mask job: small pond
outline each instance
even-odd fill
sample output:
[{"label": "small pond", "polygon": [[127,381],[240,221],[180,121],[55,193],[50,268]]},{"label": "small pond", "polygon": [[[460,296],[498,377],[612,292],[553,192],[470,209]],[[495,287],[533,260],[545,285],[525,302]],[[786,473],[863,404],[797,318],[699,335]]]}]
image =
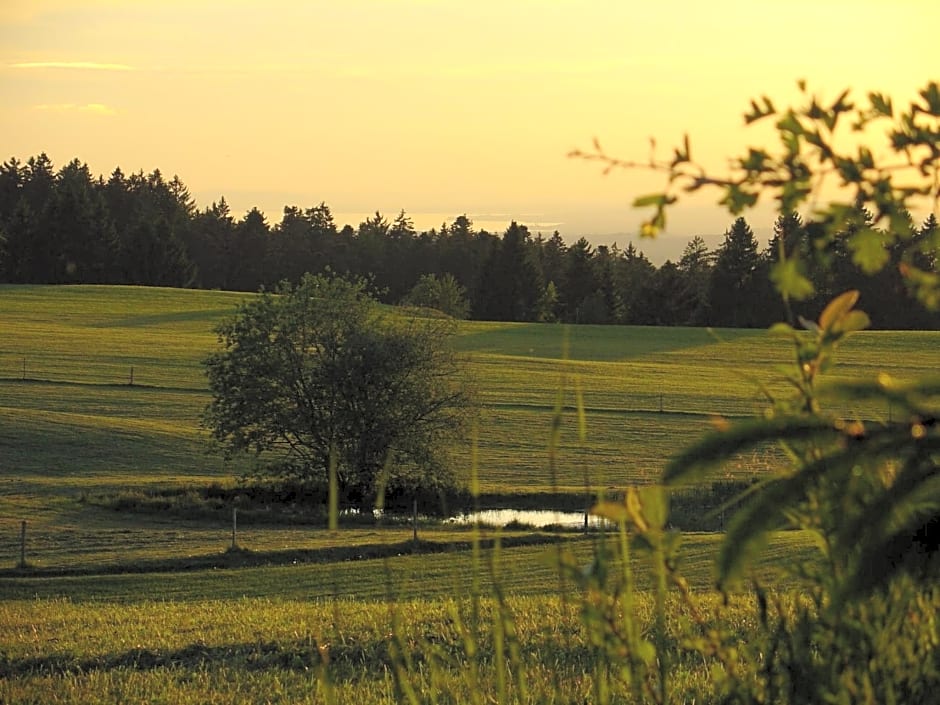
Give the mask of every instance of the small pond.
[{"label": "small pond", "polygon": [[[466,524],[480,523],[492,526],[505,526],[510,523],[514,522],[538,528],[549,526],[578,527],[583,527],[585,520],[584,512],[541,510],[494,509],[457,515],[446,520],[451,523]],[[592,516],[587,518],[590,526],[596,526],[600,521],[598,517]]]}]

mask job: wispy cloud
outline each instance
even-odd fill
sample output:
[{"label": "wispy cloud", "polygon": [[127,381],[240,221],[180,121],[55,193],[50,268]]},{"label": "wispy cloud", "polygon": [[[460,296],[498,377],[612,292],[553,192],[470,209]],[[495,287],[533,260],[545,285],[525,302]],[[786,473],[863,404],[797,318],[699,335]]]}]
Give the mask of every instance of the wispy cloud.
[{"label": "wispy cloud", "polygon": [[111,116],[116,115],[118,111],[114,107],[99,103],[78,104],[70,103],[61,103],[59,104],[41,104],[33,106],[33,109],[45,112],[62,113],[76,112],[99,116]]},{"label": "wispy cloud", "polygon": [[[25,0],[21,1],[13,0],[6,0],[0,4],[0,22],[17,24],[37,21],[49,16],[53,16],[66,10],[72,10],[76,4],[74,0]],[[82,3],[84,11],[97,10],[111,5],[118,6],[119,0],[86,0]]]},{"label": "wispy cloud", "polygon": [[10,68],[19,69],[56,69],[79,70],[106,71],[132,71],[136,69],[132,66],[124,64],[80,61],[48,61],[46,62],[25,62],[9,64]]}]

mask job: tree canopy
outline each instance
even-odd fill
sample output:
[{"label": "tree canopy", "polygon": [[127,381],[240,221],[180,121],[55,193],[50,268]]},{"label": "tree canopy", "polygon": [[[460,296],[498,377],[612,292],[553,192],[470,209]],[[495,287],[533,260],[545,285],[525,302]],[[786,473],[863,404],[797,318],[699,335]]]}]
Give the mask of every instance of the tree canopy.
[{"label": "tree canopy", "polygon": [[[632,241],[624,248],[590,243],[574,234],[568,244],[557,231],[547,238],[515,222],[502,235],[477,229],[465,214],[426,232],[417,232],[404,210],[391,220],[378,212],[357,225],[338,226],[327,203],[309,207],[285,206],[279,222],[271,222],[256,208],[237,218],[224,197],[199,210],[179,177],[167,180],[159,169],[127,175],[118,167],[106,178],[93,176],[87,166],[75,159],[56,171],[45,154],[20,163],[15,157],[0,165],[0,282],[25,283],[134,284],[253,291],[287,280],[297,284],[305,273],[342,272],[374,280],[378,300],[393,304],[428,300],[428,276],[449,284],[436,299],[448,309],[456,291],[466,298],[466,314],[482,319],[550,321],[605,324],[767,326],[780,317],[780,302],[770,297],[764,274],[735,281],[735,291],[729,291],[725,267],[713,267],[718,252],[708,252],[703,239],[696,239],[695,262],[652,264]],[[925,307],[899,273],[902,266],[926,281],[938,275],[930,223],[909,223],[913,238],[896,238],[890,246],[870,214],[858,210],[858,216],[841,220],[842,235],[825,248],[814,247],[824,223],[808,215],[803,220],[802,246],[774,234],[769,243],[752,242],[751,266],[801,284],[793,292],[802,297],[800,315],[815,317],[836,290],[859,289],[875,327],[940,329],[940,313]],[[860,272],[853,262],[860,256],[887,258],[891,264],[877,273]],[[770,223],[746,222],[747,230],[769,229]],[[904,254],[913,243],[919,243],[914,254]],[[461,303],[452,315],[465,316]],[[734,222],[729,230],[740,230],[745,224]],[[868,234],[858,240],[859,225]]]},{"label": "tree canopy", "polygon": [[333,479],[346,503],[369,507],[379,492],[427,491],[452,485],[453,475],[446,456],[464,426],[470,401],[466,387],[461,383],[458,361],[450,344],[453,328],[448,320],[412,318],[384,314],[361,279],[350,279],[330,274],[305,275],[297,286],[285,284],[242,305],[235,316],[218,327],[221,349],[207,359],[206,366],[212,398],[205,412],[205,425],[228,452],[250,451],[267,456],[269,473],[292,476],[325,488]]}]

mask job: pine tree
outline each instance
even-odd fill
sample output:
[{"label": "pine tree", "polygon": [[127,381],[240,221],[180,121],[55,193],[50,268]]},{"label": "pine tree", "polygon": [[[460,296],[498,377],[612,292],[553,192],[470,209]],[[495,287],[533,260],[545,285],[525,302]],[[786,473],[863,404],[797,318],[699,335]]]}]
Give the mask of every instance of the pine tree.
[{"label": "pine tree", "polygon": [[622,322],[628,324],[647,324],[652,320],[653,314],[649,309],[651,304],[646,298],[645,292],[655,271],[655,267],[643,253],[630,243],[622,256],[615,261],[614,278],[615,285],[623,305]]},{"label": "pine tree", "polygon": [[49,268],[41,279],[49,283],[108,283],[116,257],[116,240],[114,228],[101,192],[96,188],[87,166],[76,159],[62,168],[56,176],[53,193],[40,218],[41,226],[49,238]]},{"label": "pine tree", "polygon": [[542,292],[537,268],[527,247],[529,236],[528,230],[513,221],[497,247],[492,252],[483,268],[475,300],[477,317],[487,320],[522,321],[536,320],[537,305]]},{"label": "pine tree", "polygon": [[754,327],[760,325],[764,317],[759,309],[762,298],[760,294],[763,283],[761,276],[761,259],[758,252],[758,244],[752,230],[744,218],[738,217],[725,234],[723,243],[719,248],[709,284],[709,300],[711,308],[711,324],[732,327]]},{"label": "pine tree", "polygon": [[568,249],[565,255],[564,283],[563,298],[567,305],[565,315],[566,320],[574,323],[593,322],[598,316],[596,303],[591,299],[601,286],[591,259],[595,256],[593,248],[583,236]]},{"label": "pine tree", "polygon": [[702,326],[709,320],[709,281],[714,261],[714,255],[709,251],[703,237],[695,236],[687,244],[677,265],[681,278],[682,294],[681,298],[683,315],[680,325]]}]

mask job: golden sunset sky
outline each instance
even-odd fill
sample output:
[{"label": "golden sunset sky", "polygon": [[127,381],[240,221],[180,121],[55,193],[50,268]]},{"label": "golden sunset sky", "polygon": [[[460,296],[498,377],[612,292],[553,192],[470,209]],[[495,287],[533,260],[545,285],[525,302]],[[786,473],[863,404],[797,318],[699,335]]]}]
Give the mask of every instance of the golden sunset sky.
[{"label": "golden sunset sky", "polygon": [[[610,153],[643,160],[653,135],[666,156],[688,131],[696,159],[720,170],[729,156],[768,137],[756,128],[743,129],[742,116],[751,98],[767,93],[780,105],[797,99],[796,79],[806,78],[811,89],[830,99],[847,86],[860,98],[869,90],[882,90],[906,101],[930,79],[940,79],[940,2],[929,0],[652,1],[550,0],[337,0],[308,2],[215,0],[1,0],[0,5],[0,159],[25,158],[45,151],[58,167],[77,156],[97,174],[159,169],[168,177],[178,173],[202,209],[224,194],[237,218],[256,205],[276,224],[285,204],[307,207],[326,201],[340,223],[354,224],[376,209],[391,217],[404,208],[422,230],[466,212],[479,226],[500,231],[511,218],[547,233],[557,228],[570,241],[586,234],[593,242],[628,241],[636,234],[641,215],[628,207],[634,197],[660,188],[661,177],[635,172],[601,176],[597,166],[565,156],[573,147],[587,148],[595,135]],[[710,199],[697,199],[674,213],[667,236],[684,240],[694,234],[721,234],[731,221]],[[751,220],[758,234],[769,232],[771,216],[755,213]]]}]

